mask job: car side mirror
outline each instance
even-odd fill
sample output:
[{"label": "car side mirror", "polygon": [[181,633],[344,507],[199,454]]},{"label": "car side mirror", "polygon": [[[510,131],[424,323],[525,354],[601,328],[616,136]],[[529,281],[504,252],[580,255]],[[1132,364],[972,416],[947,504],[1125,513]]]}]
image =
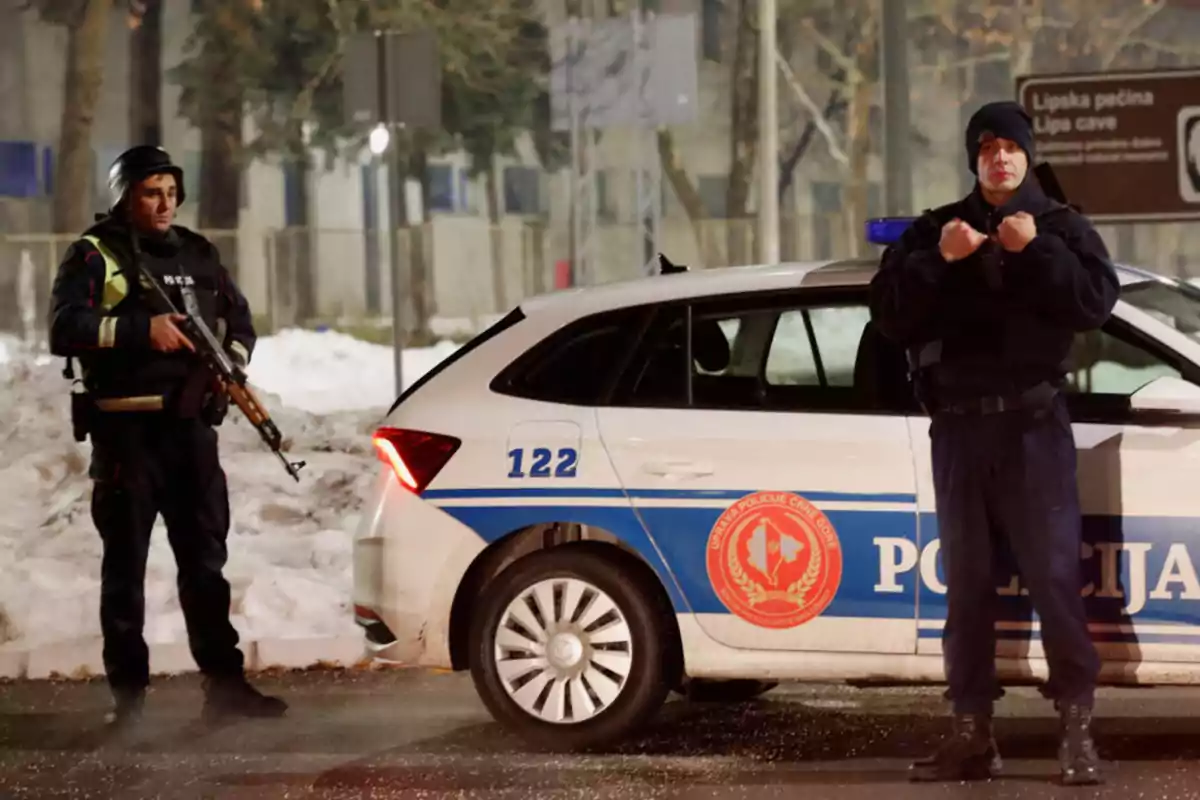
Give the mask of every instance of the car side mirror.
[{"label": "car side mirror", "polygon": [[1129,400],[1132,411],[1149,411],[1200,415],[1200,386],[1173,376],[1163,376],[1153,380],[1134,393]]}]

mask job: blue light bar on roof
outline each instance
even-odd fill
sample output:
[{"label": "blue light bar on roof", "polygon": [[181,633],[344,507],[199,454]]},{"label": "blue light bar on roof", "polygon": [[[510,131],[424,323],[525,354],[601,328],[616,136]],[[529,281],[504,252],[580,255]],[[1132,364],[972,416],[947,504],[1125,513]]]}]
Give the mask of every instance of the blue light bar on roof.
[{"label": "blue light bar on roof", "polygon": [[912,225],[916,217],[886,217],[867,220],[865,225],[867,242],[880,245],[890,245],[898,241],[906,230]]}]

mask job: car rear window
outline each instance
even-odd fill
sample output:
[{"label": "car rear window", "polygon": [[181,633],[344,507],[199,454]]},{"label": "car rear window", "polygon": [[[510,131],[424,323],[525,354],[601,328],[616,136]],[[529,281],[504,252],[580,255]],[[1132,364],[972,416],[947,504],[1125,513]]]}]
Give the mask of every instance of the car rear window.
[{"label": "car rear window", "polygon": [[561,329],[540,342],[502,371],[491,384],[492,391],[502,394],[550,402],[578,405],[599,405],[603,403],[638,336],[641,324],[647,312],[640,308],[627,308],[585,317]]},{"label": "car rear window", "polygon": [[424,375],[401,394],[389,410],[388,414],[393,413],[400,404],[448,367],[490,339],[520,322],[526,317],[524,313],[518,306],[484,331],[459,348]]}]

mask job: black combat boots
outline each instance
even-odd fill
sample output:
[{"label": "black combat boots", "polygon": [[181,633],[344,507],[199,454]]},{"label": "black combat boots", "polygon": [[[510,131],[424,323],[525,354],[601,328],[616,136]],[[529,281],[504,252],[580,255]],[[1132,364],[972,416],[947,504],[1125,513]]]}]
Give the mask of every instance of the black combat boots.
[{"label": "black combat boots", "polygon": [[1092,717],[1091,709],[1083,706],[1075,705],[1066,705],[1059,708],[1061,727],[1060,734],[1059,759],[1062,776],[1062,782],[1066,785],[1096,785],[1104,782],[1100,769],[1099,759],[1090,730]]},{"label": "black combat boots", "polygon": [[932,756],[914,762],[910,768],[910,780],[919,782],[987,780],[997,775],[1002,770],[1002,762],[994,739],[990,715],[980,714],[955,714],[953,718],[953,733]]},{"label": "black combat boots", "polygon": [[144,690],[136,689],[113,689],[114,706],[105,716],[105,723],[111,730],[124,730],[136,725],[141,716],[144,705],[145,697]]},{"label": "black combat boots", "polygon": [[241,717],[262,718],[283,716],[289,706],[282,699],[264,695],[248,683],[242,675],[232,677],[206,677],[204,681],[205,701],[201,717],[207,722],[214,722],[230,717]]}]

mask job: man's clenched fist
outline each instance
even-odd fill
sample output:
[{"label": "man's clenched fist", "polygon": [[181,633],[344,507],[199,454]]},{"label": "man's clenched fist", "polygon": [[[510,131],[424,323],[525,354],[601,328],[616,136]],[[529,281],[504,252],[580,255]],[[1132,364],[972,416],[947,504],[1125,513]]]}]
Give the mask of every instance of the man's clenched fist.
[{"label": "man's clenched fist", "polygon": [[978,249],[987,237],[962,220],[957,218],[945,224],[942,229],[939,247],[943,258],[950,263],[968,257]]},{"label": "man's clenched fist", "polygon": [[1005,250],[1016,253],[1021,252],[1037,235],[1036,225],[1033,217],[1029,214],[1022,211],[1004,218],[997,229],[997,238]]}]

